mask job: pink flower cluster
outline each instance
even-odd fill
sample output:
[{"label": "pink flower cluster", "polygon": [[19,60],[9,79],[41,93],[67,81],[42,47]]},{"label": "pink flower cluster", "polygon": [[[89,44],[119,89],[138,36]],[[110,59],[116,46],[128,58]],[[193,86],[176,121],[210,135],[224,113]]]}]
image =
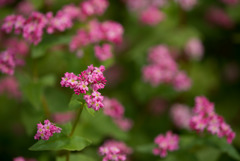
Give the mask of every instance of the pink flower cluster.
[{"label": "pink flower cluster", "polygon": [[181,71],[179,71],[177,64],[175,61],[171,56],[171,54],[167,46],[164,45],[160,45],[155,47],[151,48],[148,55],[150,64],[144,67],[143,68],[142,72],[143,72],[144,79],[146,82],[150,82],[153,86],[156,86],[162,83],[165,83],[172,84],[176,91],[184,91],[188,90],[191,86],[191,79],[187,76],[185,72]]},{"label": "pink flower cluster", "polygon": [[83,2],[82,2],[79,7],[72,5],[68,5],[63,7],[63,9],[58,11],[54,17],[52,12],[49,12],[45,15],[41,13],[37,12],[32,12],[30,16],[27,18],[25,18],[21,15],[10,15],[5,18],[3,23],[1,29],[7,33],[10,33],[14,28],[15,30],[15,34],[21,34],[22,32],[23,37],[30,42],[36,45],[42,40],[42,36],[45,28],[47,32],[47,33],[51,34],[57,31],[63,32],[64,31],[69,28],[71,28],[73,24],[73,20],[77,19],[81,20],[85,20],[87,17],[95,15],[102,15],[108,6],[108,4],[107,0],[88,0]]},{"label": "pink flower cluster", "polygon": [[8,77],[5,77],[1,79],[0,80],[0,94],[6,93],[9,96],[7,97],[18,99],[21,97],[21,92],[19,88],[19,84],[15,77],[11,76],[6,76]]},{"label": "pink flower cluster", "polygon": [[55,123],[62,124],[66,123],[74,119],[75,115],[73,111],[68,111],[70,112],[60,112],[62,113],[58,112],[53,114],[52,117]]},{"label": "pink flower cluster", "polygon": [[49,140],[50,137],[53,136],[54,133],[61,133],[61,131],[62,129],[58,127],[53,124],[48,120],[45,120],[44,122],[44,126],[42,123],[37,124],[37,130],[38,128],[36,135],[34,136],[34,140],[35,139],[39,140],[41,138],[43,140]]},{"label": "pink flower cluster", "polygon": [[206,13],[206,19],[211,23],[217,26],[219,26],[223,28],[230,29],[234,27],[234,23],[230,16],[223,10],[219,8],[215,7],[213,7],[209,9],[208,10]]},{"label": "pink flower cluster", "polygon": [[216,134],[220,138],[225,136],[227,138],[227,142],[230,144],[235,137],[235,133],[234,133],[229,125],[224,121],[223,117],[216,114],[214,110],[214,103],[209,102],[207,98],[203,96],[199,96],[195,98],[195,106],[193,110],[193,111],[195,115],[191,118],[190,123],[190,128],[198,132],[203,132],[205,129],[210,133],[214,135]]},{"label": "pink flower cluster", "polygon": [[157,144],[158,147],[153,149],[153,154],[155,155],[159,155],[161,157],[166,157],[168,151],[174,151],[178,149],[179,147],[179,138],[177,134],[174,134],[170,131],[168,131],[165,136],[162,134],[158,135],[155,139],[154,141],[156,145]]},{"label": "pink flower cluster", "polygon": [[99,146],[99,151],[100,155],[104,156],[103,161],[125,161],[127,159],[127,155],[131,154],[132,153],[132,149],[128,147],[125,143],[117,141],[112,140],[108,140],[110,141],[106,141],[100,148]]},{"label": "pink flower cluster", "polygon": [[13,161],[38,161],[36,159],[30,158],[25,158],[21,156],[14,158]]},{"label": "pink flower cluster", "polygon": [[191,38],[191,40],[190,38],[185,46],[185,52],[188,57],[196,60],[200,60],[203,56],[204,52],[204,48],[202,42],[197,38]]},{"label": "pink flower cluster", "polygon": [[224,3],[230,5],[235,5],[239,3],[239,0],[220,0]]},{"label": "pink flower cluster", "polygon": [[5,6],[6,5],[13,3],[15,0],[0,0],[0,8]]},{"label": "pink flower cluster", "polygon": [[[103,107],[103,103],[102,102],[104,98],[98,90],[104,88],[106,83],[106,80],[103,74],[103,72],[105,69],[105,67],[103,66],[98,67],[100,68],[94,67],[91,65],[87,67],[89,68],[88,69],[82,72],[77,77],[74,73],[70,73],[66,72],[64,77],[62,77],[61,86],[64,87],[69,87],[72,89],[74,89],[75,94],[79,95],[80,94],[85,94],[84,97],[88,107],[91,108],[92,108],[97,111],[98,110]],[[92,91],[91,95],[86,94],[87,92],[88,91]]]},{"label": "pink flower cluster", "polygon": [[143,0],[125,0],[125,2],[130,10],[135,11],[136,11],[138,16],[139,16],[141,22],[145,24],[153,26],[156,25],[161,22],[165,19],[165,15],[159,8],[163,7],[166,3],[168,1],[164,0],[147,0],[149,1]]},{"label": "pink flower cluster", "polygon": [[22,66],[26,63],[25,62],[23,59],[23,57],[27,55],[29,49],[27,45],[24,41],[20,41],[16,39],[9,39],[6,41],[2,43],[6,46],[7,46],[7,50],[0,52],[0,70],[1,72],[9,75],[13,75],[14,74],[14,70],[16,66]]},{"label": "pink flower cluster", "polygon": [[[118,44],[122,42],[123,31],[124,33],[123,27],[119,23],[111,21],[106,21],[102,23],[101,23],[95,19],[89,22],[87,29],[79,29],[76,35],[76,36],[73,37],[71,42],[70,43],[70,50],[73,51],[86,46],[90,44],[94,44],[99,43],[102,41],[112,43]],[[111,45],[106,43],[101,46],[103,47],[97,45],[96,44],[94,48],[96,57],[101,61],[103,61],[112,57]]]},{"label": "pink flower cluster", "polygon": [[190,129],[189,122],[190,124],[190,120],[192,116],[192,113],[189,107],[185,105],[179,104],[175,104],[171,107],[170,114],[173,121],[176,126],[177,127],[179,128]]},{"label": "pink flower cluster", "polygon": [[103,102],[104,106],[104,114],[110,116],[114,121],[122,130],[127,131],[131,129],[132,127],[132,120],[129,119],[124,117],[124,108],[119,102],[119,101],[113,98],[112,99],[108,98],[105,97]]},{"label": "pink flower cluster", "polygon": [[192,10],[197,4],[198,0],[175,0],[180,6],[181,8],[187,11]]}]

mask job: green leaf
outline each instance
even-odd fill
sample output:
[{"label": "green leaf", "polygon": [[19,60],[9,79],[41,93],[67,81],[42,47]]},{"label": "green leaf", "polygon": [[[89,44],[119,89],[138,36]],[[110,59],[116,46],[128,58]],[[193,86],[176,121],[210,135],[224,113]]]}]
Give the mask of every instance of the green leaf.
[{"label": "green leaf", "polygon": [[82,150],[91,144],[91,140],[90,142],[88,139],[78,136],[74,136],[70,137],[66,136],[62,136],[59,134],[53,134],[55,135],[48,140],[40,140],[32,146],[29,149],[29,150],[34,151],[39,151],[52,150],[56,151],[61,150],[76,151],[80,151]]},{"label": "green leaf", "polygon": [[39,80],[42,85],[47,86],[54,86],[56,82],[56,76],[53,74],[48,74],[50,75],[46,75],[40,78],[42,79]]},{"label": "green leaf", "polygon": [[158,145],[152,143],[150,144],[149,144],[138,146],[135,148],[136,151],[142,153],[147,153],[152,154],[152,150]]},{"label": "green leaf", "polygon": [[96,111],[94,109],[90,108],[89,109],[86,103],[84,106],[84,108],[91,116],[95,117],[95,115]]},{"label": "green leaf", "polygon": [[236,149],[230,144],[227,143],[226,139],[222,138],[218,138],[217,136],[213,136],[209,137],[208,141],[210,145],[219,149],[223,152],[227,153],[229,156],[237,160],[240,160],[240,156]]},{"label": "green leaf", "polygon": [[[82,154],[71,154],[69,160],[72,161],[94,161],[96,160],[86,155]],[[58,156],[57,161],[66,161],[66,156],[62,156],[64,157],[59,157]]]},{"label": "green leaf", "polygon": [[32,58],[38,58],[45,55],[46,54],[48,49],[55,45],[64,44],[70,43],[69,42],[71,38],[70,36],[66,35],[57,35],[59,36],[53,35],[55,36],[51,35],[44,35],[44,37],[42,41],[37,46],[33,46],[32,49],[32,53],[31,51],[32,55],[31,54]]},{"label": "green leaf", "polygon": [[80,95],[73,94],[69,103],[69,108],[73,110],[74,109],[80,108],[82,104],[81,99],[82,96]]}]

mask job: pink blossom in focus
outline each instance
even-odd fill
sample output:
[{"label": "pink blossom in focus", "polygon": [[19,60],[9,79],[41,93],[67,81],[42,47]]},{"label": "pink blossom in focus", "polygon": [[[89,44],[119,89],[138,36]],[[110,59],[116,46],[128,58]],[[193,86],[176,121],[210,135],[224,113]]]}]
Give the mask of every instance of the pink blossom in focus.
[{"label": "pink blossom in focus", "polygon": [[127,155],[128,155],[132,153],[132,149],[128,147],[125,143],[112,140],[108,140],[100,147],[99,148],[99,152],[101,156],[104,156],[103,161],[111,161],[115,160],[116,161],[125,161],[127,159]]},{"label": "pink blossom in focus", "polygon": [[58,123],[59,124],[63,124],[68,122],[74,119],[75,117],[74,113],[71,111],[69,112],[55,113],[54,113],[52,117],[53,117],[54,122]]},{"label": "pink blossom in focus", "polygon": [[[60,83],[62,87],[69,87],[74,90],[75,94],[79,95],[80,94],[84,94],[84,100],[86,101],[88,108],[91,108],[97,111],[98,110],[104,106],[102,102],[104,97],[102,96],[100,92],[98,92],[99,89],[103,89],[105,87],[106,81],[105,76],[104,78],[103,72],[105,69],[105,67],[103,66],[98,67],[100,68],[94,67],[91,65],[87,67],[89,68],[77,76],[73,73],[65,73],[65,74]],[[90,90],[93,92],[89,95],[85,93],[88,91]]]},{"label": "pink blossom in focus", "polygon": [[53,124],[48,120],[45,120],[43,125],[42,123],[37,124],[37,133],[34,137],[34,139],[40,140],[39,139],[45,140],[49,140],[50,137],[53,136],[54,133],[61,133],[61,131],[62,129],[58,127]]},{"label": "pink blossom in focus", "polygon": [[234,23],[230,17],[229,17],[225,11],[219,8],[213,7],[209,9],[206,14],[206,19],[211,23],[217,26],[224,27],[222,28],[230,29],[234,27]]},{"label": "pink blossom in focus", "polygon": [[104,61],[111,58],[112,56],[112,46],[108,44],[103,44],[103,45],[102,47],[98,46],[96,46],[94,47],[95,55],[100,61]]},{"label": "pink blossom in focus", "polygon": [[195,38],[190,38],[192,39],[188,40],[187,44],[185,46],[185,52],[187,55],[189,57],[196,60],[200,60],[203,56],[204,52],[204,48],[202,43],[199,39]]},{"label": "pink blossom in focus", "polygon": [[195,98],[195,106],[193,110],[194,114],[190,121],[190,125],[191,129],[196,131],[198,132],[202,132],[206,129],[207,131],[213,135],[216,135],[221,138],[225,136],[227,140],[228,143],[231,144],[233,139],[235,138],[235,134],[230,127],[224,120],[223,117],[215,113],[214,108],[214,104],[210,102],[209,102],[207,98],[203,96],[199,96]]},{"label": "pink blossom in focus", "polygon": [[156,25],[162,21],[165,17],[165,14],[158,9],[159,8],[154,7],[150,7],[145,10],[141,12],[141,21],[145,24],[152,25],[152,26]]},{"label": "pink blossom in focus", "polygon": [[153,153],[154,155],[158,155],[162,158],[167,156],[167,152],[170,151],[174,151],[178,149],[179,149],[179,139],[178,135],[174,134],[170,131],[168,131],[165,136],[162,134],[159,135],[155,138],[154,143],[157,144],[158,147],[153,149]]},{"label": "pink blossom in focus", "polygon": [[8,77],[5,77],[1,79],[0,80],[0,94],[3,94],[5,93],[9,96],[7,97],[13,98],[11,97],[18,99],[20,98],[22,94],[21,93],[20,89],[19,88],[19,84],[15,77],[11,76],[6,76]]},{"label": "pink blossom in focus", "polygon": [[189,125],[191,117],[192,117],[192,113],[190,109],[190,108],[185,105],[179,104],[174,104],[171,108],[170,112],[171,116],[172,119],[175,125],[179,128],[190,129]]},{"label": "pink blossom in focus", "polygon": [[173,83],[173,85],[176,91],[185,91],[189,90],[192,84],[192,82],[190,78],[189,78],[185,72],[181,71],[179,71],[174,78]]}]

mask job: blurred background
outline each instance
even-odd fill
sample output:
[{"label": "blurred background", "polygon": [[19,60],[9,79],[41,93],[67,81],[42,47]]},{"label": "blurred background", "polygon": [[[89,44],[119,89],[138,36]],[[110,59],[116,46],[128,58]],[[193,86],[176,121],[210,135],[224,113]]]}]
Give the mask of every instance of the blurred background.
[{"label": "blurred background", "polygon": [[[54,118],[56,114],[68,114],[70,119],[73,114],[67,108],[72,94],[72,90],[61,87],[60,82],[65,72],[73,72],[77,74],[86,69],[88,65],[94,64],[94,66],[105,65],[106,69],[105,74],[107,81],[106,89],[101,90],[102,95],[119,100],[125,110],[125,117],[131,119],[132,125],[130,130],[120,130],[109,117],[103,116],[100,111],[96,119],[84,113],[81,119],[82,123],[78,128],[78,133],[93,140],[93,145],[86,149],[82,153],[90,155],[96,160],[100,160],[96,149],[108,138],[113,138],[124,141],[135,150],[129,160],[136,161],[146,160],[151,161],[160,160],[160,158],[149,153],[138,153],[137,146],[151,143],[158,134],[171,130],[181,136],[196,135],[187,128],[179,127],[174,120],[172,114],[172,107],[178,103],[193,108],[195,96],[206,96],[210,101],[215,103],[215,111],[224,118],[236,133],[236,137],[233,141],[233,145],[239,152],[240,148],[239,126],[240,120],[240,93],[240,66],[240,2],[235,0],[115,0],[109,0],[109,6],[103,16],[98,17],[99,21],[112,20],[120,23],[124,29],[123,43],[114,46],[112,59],[101,62],[94,55],[93,46],[83,48],[79,56],[79,51],[70,52],[69,45],[72,37],[76,35],[76,31],[85,24],[77,21],[72,28],[63,32],[52,35],[44,34],[42,42],[35,46],[25,41],[21,36],[0,32],[0,51],[20,45],[16,52],[20,52],[26,64],[16,68],[13,76],[0,73],[0,161],[11,160],[15,157],[22,156],[29,158],[35,158],[40,161],[55,160],[56,154],[61,156],[61,152],[32,152],[27,149],[36,142],[33,138],[36,131],[36,124],[46,118],[46,114]],[[144,76],[144,68],[152,63],[149,57],[152,48],[163,44],[177,65],[179,70],[184,71],[191,80],[191,85],[184,90],[178,90],[169,82],[153,83]],[[0,23],[9,14],[20,14],[28,16],[32,11],[37,10],[43,13],[50,11],[56,12],[64,6],[71,3],[78,5],[81,0],[27,0],[23,1],[17,0],[0,0]],[[220,161],[229,161],[234,160],[229,155],[207,145],[202,145],[184,154],[194,157],[184,158],[178,158],[179,160]],[[153,6],[157,8],[156,12],[146,10]],[[45,104],[48,106],[48,110],[41,107]]]}]

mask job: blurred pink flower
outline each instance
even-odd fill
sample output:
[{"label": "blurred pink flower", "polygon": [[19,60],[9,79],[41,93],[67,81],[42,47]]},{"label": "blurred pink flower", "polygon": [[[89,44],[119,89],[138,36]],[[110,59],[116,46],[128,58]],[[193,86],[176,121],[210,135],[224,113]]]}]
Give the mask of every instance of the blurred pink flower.
[{"label": "blurred pink flower", "polygon": [[206,13],[206,19],[211,23],[218,26],[228,29],[230,29],[234,27],[234,23],[233,21],[227,14],[224,10],[216,7],[211,7]]},{"label": "blurred pink flower", "polygon": [[192,59],[199,60],[203,57],[204,52],[204,48],[202,42],[197,38],[191,38],[191,40],[190,38],[185,46],[185,52],[188,57]]},{"label": "blurred pink flower", "polygon": [[16,9],[19,14],[22,14],[26,16],[30,15],[35,9],[33,4],[29,1],[22,1],[17,5],[17,9]]},{"label": "blurred pink flower", "polygon": [[168,105],[167,101],[161,98],[156,97],[156,98],[151,99],[149,104],[148,106],[150,107],[148,107],[151,113],[151,114],[155,115],[159,115],[163,113],[166,109],[167,107],[167,103]]},{"label": "blurred pink flower", "polygon": [[111,58],[112,56],[112,46],[109,44],[103,44],[101,48],[101,46],[96,46],[94,47],[95,55],[100,61],[104,61]]},{"label": "blurred pink flower", "polygon": [[194,8],[197,4],[198,0],[175,0],[181,7],[183,9],[187,11],[188,11]]},{"label": "blurred pink flower", "polygon": [[239,0],[220,0],[224,3],[230,5],[235,5],[239,3]]},{"label": "blurred pink flower", "polygon": [[129,131],[133,126],[133,121],[131,119],[125,118],[121,118],[119,119],[114,119],[114,121],[118,126],[118,127],[124,131]]},{"label": "blurred pink flower", "polygon": [[157,8],[155,7],[151,7],[147,8],[148,9],[142,11],[141,14],[140,18],[141,22],[143,22],[145,24],[152,25],[156,25],[162,21],[164,20],[165,16],[166,15]]},{"label": "blurred pink flower", "polygon": [[158,147],[153,149],[153,153],[154,155],[158,155],[162,158],[167,156],[167,152],[170,151],[174,151],[179,149],[179,138],[177,134],[174,134],[170,131],[168,131],[165,136],[162,134],[159,135],[155,138],[154,143],[157,144]]},{"label": "blurred pink flower", "polygon": [[22,95],[20,90],[19,88],[19,84],[15,77],[11,76],[7,76],[1,79],[0,80],[0,94],[3,94],[5,93],[9,96],[7,97],[18,99],[22,96],[20,95]]},{"label": "blurred pink flower", "polygon": [[192,113],[189,107],[185,105],[179,104],[175,104],[171,107],[170,114],[172,119],[175,125],[179,128],[180,128],[190,129],[189,122],[190,124],[190,120],[192,116]]},{"label": "blurred pink flower", "polygon": [[55,113],[54,113],[52,117],[53,117],[54,122],[58,123],[59,124],[63,124],[68,122],[74,119],[75,117],[75,116],[74,112],[70,111],[71,112],[63,112],[59,113],[61,112]]},{"label": "blurred pink flower", "polygon": [[173,83],[173,87],[174,87],[176,91],[185,91],[189,90],[192,85],[192,81],[191,80],[187,75],[185,72],[181,71],[179,71],[174,78]]}]

